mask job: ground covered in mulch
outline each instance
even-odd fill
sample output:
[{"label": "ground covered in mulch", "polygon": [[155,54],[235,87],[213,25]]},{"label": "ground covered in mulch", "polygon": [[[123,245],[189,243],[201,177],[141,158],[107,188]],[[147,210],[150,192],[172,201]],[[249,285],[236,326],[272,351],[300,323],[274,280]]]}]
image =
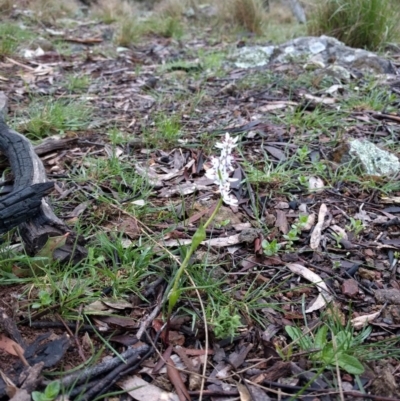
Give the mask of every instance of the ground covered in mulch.
[{"label": "ground covered in mulch", "polygon": [[[400,326],[400,288],[397,264],[400,244],[398,212],[399,182],[364,175],[342,164],[346,138],[365,138],[397,153],[400,117],[395,113],[399,103],[395,78],[356,76],[331,97],[325,90],[338,83],[333,78],[319,79],[296,63],[247,70],[235,68],[228,56],[233,49],[255,39],[215,36],[205,24],[200,34],[187,22],[186,35],[179,40],[149,34],[128,48],[118,48],[112,41],[112,26],[83,17],[72,27],[30,25],[33,32],[53,45],[42,54],[27,58],[23,49],[0,59],[0,88],[9,98],[9,123],[39,146],[50,135],[59,145],[39,152],[50,179],[57,183],[50,199],[58,216],[85,238],[88,257],[77,266],[55,266],[56,272],[27,278],[18,268],[23,248],[6,249],[6,245],[19,245],[18,230],[4,236],[1,305],[3,309],[0,366],[10,397],[24,387],[23,375],[31,374],[32,382],[26,389],[41,391],[51,380],[60,379],[61,391],[73,399],[94,399],[124,389],[121,399],[210,399],[273,400],[400,399],[398,335]],[[234,151],[235,167],[232,193],[238,200],[238,207],[223,206],[190,264],[179,302],[168,319],[167,300],[174,274],[199,224],[204,224],[220,199],[215,186],[204,174],[210,166],[209,157],[219,151],[213,146],[228,133],[240,139]],[[54,123],[47,112],[57,102],[80,105],[72,115],[58,116]],[[13,182],[6,161],[2,161],[3,188]],[[51,288],[51,303],[38,294]],[[40,362],[44,364],[36,376],[32,371]],[[4,384],[0,396],[7,398]]]}]

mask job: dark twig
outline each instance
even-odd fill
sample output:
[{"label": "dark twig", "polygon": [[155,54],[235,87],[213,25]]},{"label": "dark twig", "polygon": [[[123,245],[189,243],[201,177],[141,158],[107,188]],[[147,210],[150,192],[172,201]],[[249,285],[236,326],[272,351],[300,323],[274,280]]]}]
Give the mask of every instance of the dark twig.
[{"label": "dark twig", "polygon": [[[138,357],[144,354],[149,350],[149,346],[146,344],[144,344],[139,347],[135,348],[130,348],[121,354],[119,357],[115,357],[111,359],[92,367],[84,369],[72,374],[65,377],[59,380],[61,387],[68,387],[73,384],[77,384],[82,383],[89,380],[93,377],[106,373],[113,369],[122,364],[126,367],[122,360],[127,360],[132,357]],[[47,382],[44,384],[48,384]]]}]

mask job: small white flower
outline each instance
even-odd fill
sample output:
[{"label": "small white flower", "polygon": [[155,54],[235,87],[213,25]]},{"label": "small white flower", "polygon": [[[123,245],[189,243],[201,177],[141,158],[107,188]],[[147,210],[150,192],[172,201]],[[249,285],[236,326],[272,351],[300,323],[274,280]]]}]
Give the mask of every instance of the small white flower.
[{"label": "small white flower", "polygon": [[231,153],[236,144],[238,137],[234,138],[227,133],[223,141],[216,144],[217,148],[221,149],[221,153],[220,157],[212,157],[211,160],[212,167],[206,171],[206,177],[213,180],[218,186],[223,200],[226,204],[236,206],[238,203],[237,199],[230,194],[230,184],[228,183],[238,180],[235,178],[230,178],[229,174],[234,171],[233,163],[234,159]]}]

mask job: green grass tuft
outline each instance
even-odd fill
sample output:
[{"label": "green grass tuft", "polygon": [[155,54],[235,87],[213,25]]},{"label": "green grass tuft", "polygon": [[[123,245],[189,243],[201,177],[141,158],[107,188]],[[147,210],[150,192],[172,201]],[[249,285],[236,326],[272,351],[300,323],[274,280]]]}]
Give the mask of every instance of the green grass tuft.
[{"label": "green grass tuft", "polygon": [[15,24],[9,23],[0,23],[0,58],[10,56],[15,52],[20,44],[29,38],[29,33],[25,30]]},{"label": "green grass tuft", "polygon": [[28,121],[22,126],[23,130],[27,132],[27,138],[37,140],[56,133],[61,133],[67,130],[81,130],[87,127],[90,120],[91,110],[87,105],[80,102],[67,102],[63,100],[56,100],[50,99],[43,103],[42,101],[36,101],[31,104],[28,110]]},{"label": "green grass tuft", "polygon": [[309,34],[318,36],[323,34],[333,36],[347,45],[356,48],[364,48],[372,50],[376,50],[383,46],[387,42],[394,41],[399,38],[398,19],[400,15],[400,8],[398,3],[392,0],[324,0],[317,4],[314,12],[311,16],[308,28]]}]

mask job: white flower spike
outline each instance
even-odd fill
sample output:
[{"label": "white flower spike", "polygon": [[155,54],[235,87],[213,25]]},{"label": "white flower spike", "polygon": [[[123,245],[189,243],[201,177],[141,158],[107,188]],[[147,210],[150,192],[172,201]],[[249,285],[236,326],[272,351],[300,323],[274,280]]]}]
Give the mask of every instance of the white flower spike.
[{"label": "white flower spike", "polygon": [[225,204],[233,206],[237,206],[238,202],[237,199],[230,194],[230,186],[229,182],[235,181],[238,179],[233,179],[229,177],[229,174],[234,171],[233,163],[234,159],[231,153],[234,147],[237,146],[238,137],[233,138],[227,132],[224,139],[222,142],[218,142],[215,146],[221,150],[221,154],[220,157],[212,157],[211,160],[212,167],[206,171],[206,177],[213,180],[218,185],[221,196]]}]

